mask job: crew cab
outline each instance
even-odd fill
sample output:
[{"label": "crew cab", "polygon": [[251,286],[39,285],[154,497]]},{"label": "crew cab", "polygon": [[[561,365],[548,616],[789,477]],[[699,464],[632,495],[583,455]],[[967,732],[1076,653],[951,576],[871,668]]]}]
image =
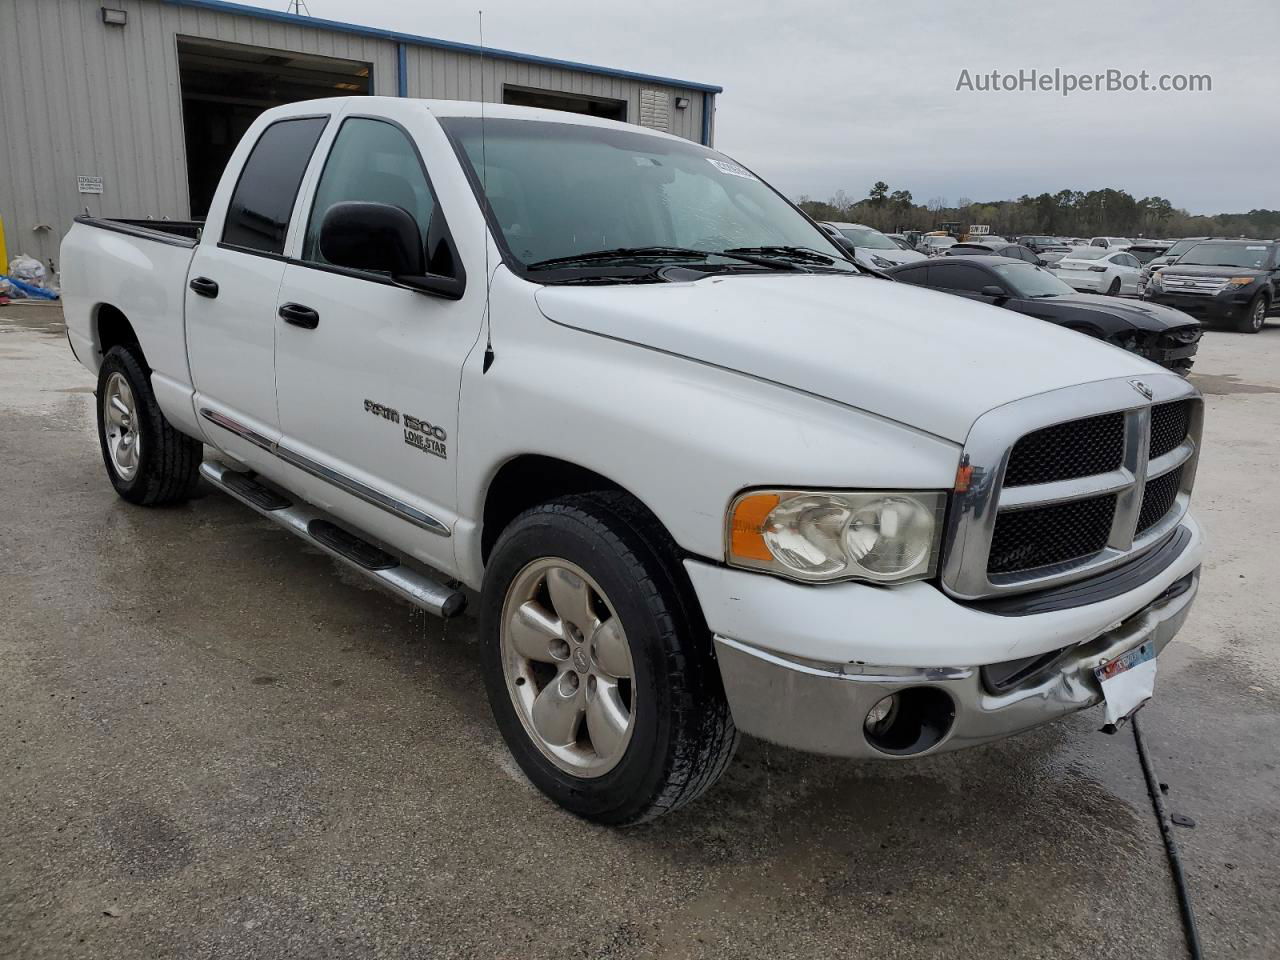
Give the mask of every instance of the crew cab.
[{"label": "crew cab", "polygon": [[[203,224],[78,219],[62,244],[63,289],[71,348],[97,378],[98,436],[108,479],[124,500],[144,507],[188,499],[200,478],[381,586],[442,617],[476,605],[484,682],[497,727],[529,780],[574,814],[618,826],[653,818],[695,798],[724,772],[741,731],[795,748],[848,757],[903,760],[999,739],[1095,704],[1117,725],[1151,696],[1158,656],[1182,625],[1197,589],[1203,541],[1189,507],[1201,437],[1201,399],[1189,382],[1134,355],[988,305],[868,277],[814,223],[740,162],[682,139],[597,118],[491,104],[356,97],[293,104],[262,113],[233,153]],[[427,741],[411,762],[433,762]]]},{"label": "crew cab", "polygon": [[1258,333],[1263,329],[1267,316],[1280,308],[1280,245],[1277,241],[1237,240],[1207,240],[1191,247],[1176,262],[1153,271],[1143,292],[1144,299],[1181,310],[1207,323],[1224,322],[1232,324],[1239,333]]}]

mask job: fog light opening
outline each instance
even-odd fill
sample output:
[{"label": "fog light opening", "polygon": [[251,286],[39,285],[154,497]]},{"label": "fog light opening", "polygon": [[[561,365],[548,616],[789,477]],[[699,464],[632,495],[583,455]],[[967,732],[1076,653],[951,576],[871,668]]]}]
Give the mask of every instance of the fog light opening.
[{"label": "fog light opening", "polygon": [[915,687],[899,691],[878,701],[868,712],[864,722],[864,734],[869,744],[880,752],[894,756],[909,756],[927,751],[943,740],[950,731],[955,715],[954,703],[945,691],[931,687]]}]

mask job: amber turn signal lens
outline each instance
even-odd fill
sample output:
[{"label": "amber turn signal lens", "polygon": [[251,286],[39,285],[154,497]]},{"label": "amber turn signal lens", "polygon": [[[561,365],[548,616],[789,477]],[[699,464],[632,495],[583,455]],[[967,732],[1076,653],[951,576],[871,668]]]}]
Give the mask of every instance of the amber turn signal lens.
[{"label": "amber turn signal lens", "polygon": [[743,496],[735,505],[730,526],[730,557],[763,561],[772,561],[772,555],[763,539],[763,526],[769,515],[780,502],[780,497],[774,492]]}]

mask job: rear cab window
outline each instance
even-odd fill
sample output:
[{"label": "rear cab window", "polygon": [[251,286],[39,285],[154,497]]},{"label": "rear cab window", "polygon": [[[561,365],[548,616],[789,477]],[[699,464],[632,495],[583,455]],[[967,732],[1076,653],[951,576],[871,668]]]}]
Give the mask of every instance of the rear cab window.
[{"label": "rear cab window", "polygon": [[283,255],[292,209],[304,174],[316,145],[330,118],[322,116],[294,118],[277,121],[266,128],[257,140],[242,169],[228,207],[221,240],[222,244],[242,251],[279,256]]}]

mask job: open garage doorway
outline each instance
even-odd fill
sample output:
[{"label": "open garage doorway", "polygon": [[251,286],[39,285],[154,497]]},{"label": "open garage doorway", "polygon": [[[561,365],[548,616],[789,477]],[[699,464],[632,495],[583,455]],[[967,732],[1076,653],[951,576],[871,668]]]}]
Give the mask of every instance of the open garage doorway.
[{"label": "open garage doorway", "polygon": [[291,102],[333,96],[367,95],[371,88],[371,64],[361,62],[181,36],[177,39],[191,218],[204,219],[223,170],[237,143],[256,117],[266,109]]}]

